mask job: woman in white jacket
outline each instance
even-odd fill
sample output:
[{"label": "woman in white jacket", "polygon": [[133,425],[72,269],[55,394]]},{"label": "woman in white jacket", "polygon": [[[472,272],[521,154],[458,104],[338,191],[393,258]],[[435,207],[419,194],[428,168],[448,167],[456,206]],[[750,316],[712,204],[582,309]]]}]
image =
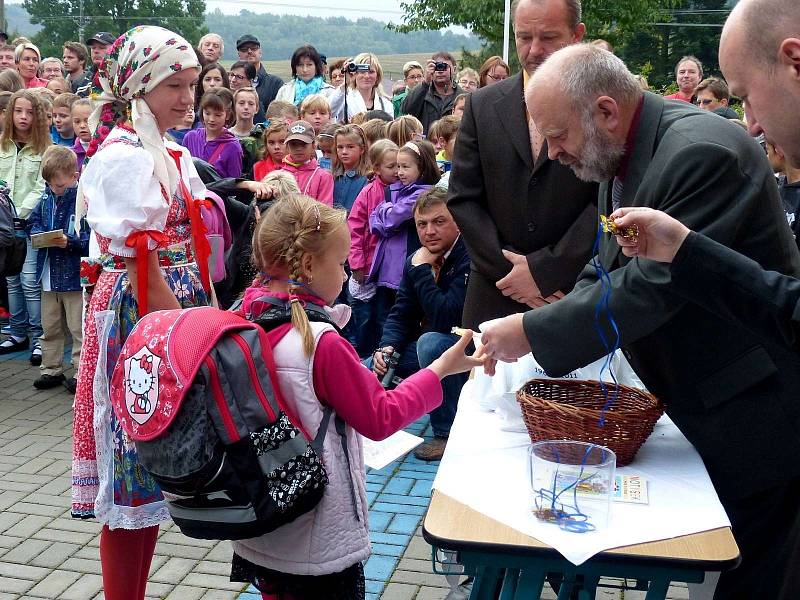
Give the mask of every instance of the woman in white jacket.
[{"label": "woman in white jacket", "polygon": [[[332,107],[332,116],[335,121],[348,122],[354,115],[371,110],[381,110],[393,117],[394,112],[391,100],[385,93],[382,86],[383,71],[377,56],[371,53],[363,53],[358,55],[351,61],[346,62],[344,67],[346,71],[349,64],[358,65],[369,65],[369,70],[346,73],[346,86],[340,86],[329,99]],[[345,98],[347,110],[345,114]]]},{"label": "woman in white jacket", "polygon": [[275,99],[289,102],[299,107],[304,98],[312,94],[320,94],[328,98],[334,93],[335,89],[324,80],[324,73],[322,60],[317,50],[312,45],[304,45],[295,50],[291,59],[292,80],[281,87],[278,91]]}]

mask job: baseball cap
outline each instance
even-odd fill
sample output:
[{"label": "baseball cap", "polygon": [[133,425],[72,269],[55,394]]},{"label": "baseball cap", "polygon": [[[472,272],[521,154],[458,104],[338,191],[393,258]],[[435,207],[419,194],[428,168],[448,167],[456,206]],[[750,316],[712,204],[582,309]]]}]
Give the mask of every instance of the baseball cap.
[{"label": "baseball cap", "polygon": [[292,140],[298,140],[310,144],[315,142],[315,133],[312,125],[305,121],[300,120],[293,123],[289,128],[289,134],[284,141],[287,143]]},{"label": "baseball cap", "polygon": [[236,41],[236,47],[238,51],[243,45],[248,44],[257,44],[260,48],[260,43],[258,39],[254,36],[250,34],[245,34]]},{"label": "baseball cap", "polygon": [[89,46],[93,41],[98,42],[105,45],[109,45],[113,44],[116,39],[114,35],[108,32],[99,32],[86,40],[86,45]]}]

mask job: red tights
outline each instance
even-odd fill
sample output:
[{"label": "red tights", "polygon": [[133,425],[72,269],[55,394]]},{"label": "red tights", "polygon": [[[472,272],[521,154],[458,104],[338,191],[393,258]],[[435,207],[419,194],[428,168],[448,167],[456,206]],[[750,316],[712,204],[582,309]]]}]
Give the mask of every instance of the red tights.
[{"label": "red tights", "polygon": [[104,525],[100,537],[100,553],[105,600],[144,600],[146,586],[159,528],[155,526],[137,530],[116,529],[112,530]]}]

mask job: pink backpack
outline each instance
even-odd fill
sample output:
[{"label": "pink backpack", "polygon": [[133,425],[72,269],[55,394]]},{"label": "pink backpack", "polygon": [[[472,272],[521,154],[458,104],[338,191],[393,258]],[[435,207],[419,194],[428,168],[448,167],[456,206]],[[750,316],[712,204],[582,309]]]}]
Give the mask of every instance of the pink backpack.
[{"label": "pink backpack", "polygon": [[[241,539],[259,536],[288,523],[317,506],[329,479],[322,460],[322,447],[333,411],[326,406],[322,423],[313,438],[304,430],[281,396],[271,345],[263,327],[231,312],[209,307],[200,307],[183,310],[156,311],[145,315],[128,335],[112,374],[109,390],[113,408],[122,428],[135,441],[139,461],[159,485],[173,520],[186,536],[204,539]],[[344,421],[334,418],[345,449]]]},{"label": "pink backpack", "polygon": [[210,201],[210,206],[201,206],[201,218],[207,229],[206,237],[209,241],[211,248],[211,254],[209,260],[209,268],[212,281],[216,283],[223,280],[226,276],[225,261],[225,254],[232,245],[232,235],[226,214],[224,202],[215,192],[207,190],[206,199]]}]

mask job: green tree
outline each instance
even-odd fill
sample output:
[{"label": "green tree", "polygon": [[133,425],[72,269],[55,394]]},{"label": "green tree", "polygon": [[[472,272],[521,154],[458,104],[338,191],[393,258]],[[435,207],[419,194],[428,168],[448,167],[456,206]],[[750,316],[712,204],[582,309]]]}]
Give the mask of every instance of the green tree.
[{"label": "green tree", "polygon": [[727,0],[682,0],[678,6],[661,25],[654,29],[642,29],[633,33],[619,50],[620,55],[633,72],[642,70],[646,65],[650,65],[651,71],[647,78],[654,91],[674,91],[675,83],[674,69],[680,58],[686,55],[693,55],[699,58],[704,66],[704,76],[719,75],[718,50],[721,27],[727,17],[731,3]]},{"label": "green tree", "polygon": [[[193,44],[207,31],[204,26],[205,0],[94,0],[84,2],[84,38],[103,30],[119,35],[134,25],[159,25],[182,35]],[[80,0],[23,0],[23,7],[29,12],[31,24],[42,24],[42,28],[34,37],[34,41],[39,47],[43,56],[61,56],[61,46],[65,41],[78,39],[78,23],[80,12]]]},{"label": "green tree", "polygon": [[[501,47],[503,38],[503,16],[504,4],[502,0],[411,0],[400,4],[405,12],[402,24],[391,26],[399,31],[406,32],[424,29],[440,29],[454,25],[468,28],[485,41],[485,46],[480,55],[497,54]],[[615,45],[621,44],[635,31],[666,16],[666,11],[679,4],[681,0],[626,0],[622,2],[610,2],[606,0],[583,0],[583,20],[587,27],[587,37],[592,38],[603,37]],[[513,34],[511,38],[513,56]]]},{"label": "green tree", "polygon": [[[412,0],[408,2],[400,2],[405,14],[402,24],[393,26],[398,30],[406,32],[422,29],[441,29],[453,25],[462,26],[470,29],[489,43],[501,42],[503,38],[503,14],[504,4],[502,0],[492,0],[488,2],[480,0]],[[608,37],[612,42],[621,40],[625,32],[664,16],[665,11],[680,3],[681,0],[629,0],[611,3],[606,0],[582,0],[583,20],[591,37]]]}]

